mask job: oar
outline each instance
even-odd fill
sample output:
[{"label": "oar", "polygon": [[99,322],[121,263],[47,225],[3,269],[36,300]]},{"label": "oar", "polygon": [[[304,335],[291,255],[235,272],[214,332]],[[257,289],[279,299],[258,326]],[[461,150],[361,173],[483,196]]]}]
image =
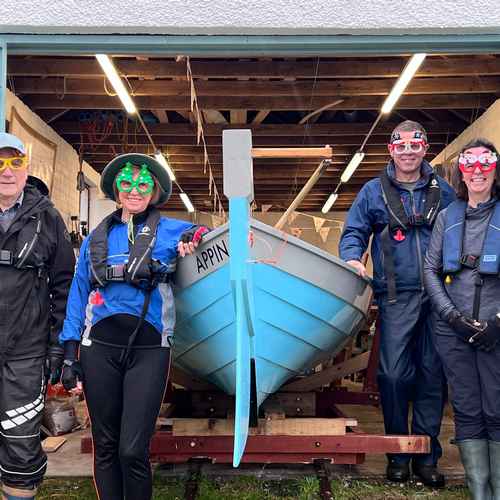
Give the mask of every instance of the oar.
[{"label": "oar", "polygon": [[223,158],[224,194],[229,200],[229,216],[230,276],[235,308],[236,334],[236,383],[235,406],[235,422],[233,456],[233,466],[237,468],[243,455],[248,435],[250,412],[251,382],[252,371],[251,366],[253,351],[251,316],[248,295],[248,282],[250,278],[248,270],[249,250],[248,236],[250,227],[249,223],[250,203],[254,198],[251,147],[251,130],[224,130],[223,135]]}]

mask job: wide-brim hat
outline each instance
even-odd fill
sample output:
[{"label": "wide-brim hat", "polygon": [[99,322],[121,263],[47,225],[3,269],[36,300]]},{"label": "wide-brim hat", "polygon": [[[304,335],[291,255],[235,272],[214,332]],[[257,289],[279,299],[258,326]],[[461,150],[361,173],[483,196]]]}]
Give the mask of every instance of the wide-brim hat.
[{"label": "wide-brim hat", "polygon": [[126,163],[129,162],[133,165],[139,167],[146,165],[151,174],[155,177],[159,188],[159,200],[153,205],[161,205],[167,202],[172,192],[172,182],[165,168],[155,159],[145,154],[135,153],[119,155],[109,162],[101,174],[101,189],[108,198],[116,201],[114,186],[115,179],[120,170],[125,167]]}]

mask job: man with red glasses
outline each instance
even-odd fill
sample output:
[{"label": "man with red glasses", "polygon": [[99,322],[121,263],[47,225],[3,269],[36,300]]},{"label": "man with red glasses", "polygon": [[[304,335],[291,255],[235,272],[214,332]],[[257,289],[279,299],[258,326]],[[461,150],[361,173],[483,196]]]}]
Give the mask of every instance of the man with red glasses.
[{"label": "man with red glasses", "polygon": [[[378,379],[386,434],[408,434],[409,403],[413,403],[412,434],[431,436],[431,450],[429,454],[415,455],[412,462],[412,473],[428,486],[439,487],[444,485],[444,476],[437,471],[437,463],[442,453],[438,439],[446,393],[446,387],[441,364],[433,343],[429,300],[424,291],[423,264],[436,214],[455,199],[454,191],[443,179],[435,175],[431,166],[424,158],[428,150],[427,133],[419,123],[405,120],[393,130],[388,148],[391,159],[379,177],[366,183],[358,194],[348,214],[339,246],[340,257],[354,267],[360,275],[367,276],[367,271],[361,260],[372,236],[371,252],[374,274],[373,280],[374,290],[379,309],[381,330],[380,357]],[[399,482],[408,481],[410,474],[410,455],[393,454],[388,456],[387,479]]]},{"label": "man with red glasses", "polygon": [[28,160],[24,144],[16,136],[0,132],[0,281],[1,285],[0,304],[0,466],[3,499],[33,499],[45,472],[47,459],[40,446],[40,431],[46,382],[46,357],[55,381],[63,362],[63,350],[57,338],[63,323],[67,298],[74,268],[74,255],[69,236],[62,218],[49,199],[28,182]]}]

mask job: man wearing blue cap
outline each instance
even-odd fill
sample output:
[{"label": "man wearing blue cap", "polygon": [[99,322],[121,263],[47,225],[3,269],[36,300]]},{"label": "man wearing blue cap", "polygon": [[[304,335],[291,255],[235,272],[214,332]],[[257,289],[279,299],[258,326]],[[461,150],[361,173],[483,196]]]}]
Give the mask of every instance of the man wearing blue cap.
[{"label": "man wearing blue cap", "polygon": [[28,160],[24,144],[14,135],[0,132],[0,280],[1,284],[0,305],[0,468],[3,498],[7,500],[33,499],[45,472],[47,460],[40,443],[40,428],[48,371],[55,382],[63,362],[63,350],[57,340],[63,323],[67,298],[74,268],[74,255],[69,236],[62,218],[48,198],[28,181]]}]

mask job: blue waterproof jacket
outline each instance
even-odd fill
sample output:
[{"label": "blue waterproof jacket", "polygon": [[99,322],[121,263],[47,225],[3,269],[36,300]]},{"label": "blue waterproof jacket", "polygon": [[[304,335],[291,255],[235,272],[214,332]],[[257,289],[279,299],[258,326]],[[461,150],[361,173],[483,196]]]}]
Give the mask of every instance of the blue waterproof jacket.
[{"label": "blue waterproof jacket", "polygon": [[[89,244],[92,233],[83,242],[74,278],[71,287],[67,304],[66,317],[59,341],[77,340],[88,335],[92,326],[101,320],[113,315],[122,313],[140,317],[144,302],[144,290],[123,282],[110,282],[104,287],[93,290],[90,281],[90,267]],[[146,319],[161,335],[161,345],[168,346],[175,326],[175,313],[173,293],[170,283],[160,283],[152,292]],[[167,272],[170,264],[174,263],[177,257],[177,244],[182,233],[192,228],[194,224],[161,216],[157,229],[157,237],[152,253],[152,259],[159,261],[162,265],[158,272]],[[122,264],[128,262],[129,247],[126,223],[114,223],[108,234],[108,265]],[[144,224],[138,224],[139,232]]]},{"label": "blue waterproof jacket", "polygon": [[[373,282],[375,294],[387,293],[387,287],[384,269],[384,258],[381,239],[381,233],[389,222],[389,215],[382,194],[381,182],[379,178],[375,178],[365,184],[357,196],[351,208],[348,213],[339,245],[339,254],[344,261],[361,259],[368,246],[372,234],[371,255],[374,273]],[[396,285],[398,291],[412,291],[423,290],[423,261],[429,242],[432,228],[427,225],[411,227],[405,234],[405,239],[401,241],[392,240],[395,269]],[[426,188],[430,180],[430,176],[433,170],[429,162],[423,161],[421,168],[422,175],[412,192],[404,188],[396,181],[394,164],[391,160],[387,166],[387,172],[390,179],[398,189],[406,212],[408,216],[423,213]],[[455,194],[452,188],[440,177],[436,176],[441,189],[441,200],[439,211],[448,206],[455,198]]]}]

